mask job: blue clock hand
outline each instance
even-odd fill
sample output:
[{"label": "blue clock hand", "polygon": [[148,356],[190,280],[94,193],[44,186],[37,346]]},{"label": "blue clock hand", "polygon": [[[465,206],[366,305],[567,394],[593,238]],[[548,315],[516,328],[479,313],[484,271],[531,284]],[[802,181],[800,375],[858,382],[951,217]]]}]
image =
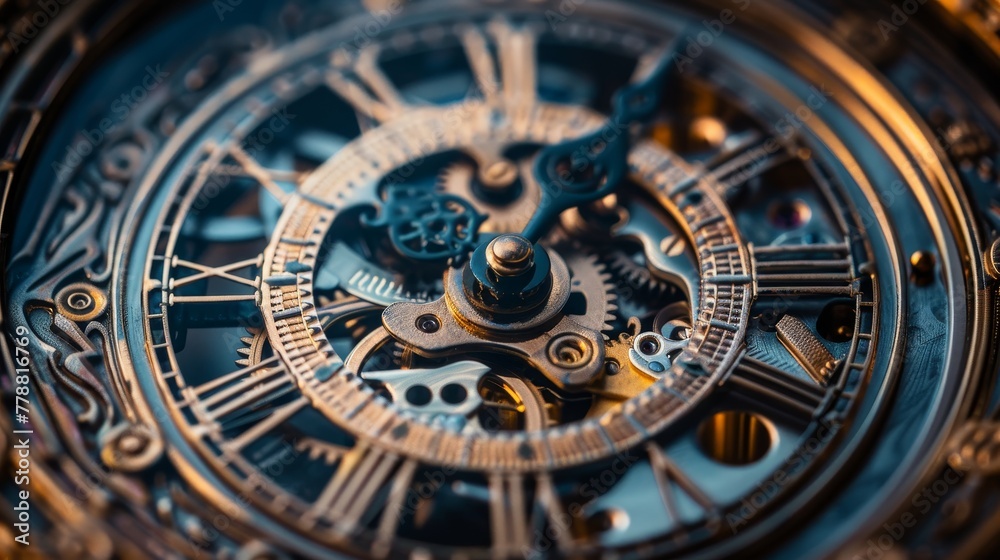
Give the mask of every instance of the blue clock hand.
[{"label": "blue clock hand", "polygon": [[631,126],[651,120],[660,106],[665,92],[675,76],[673,61],[676,44],[667,49],[651,73],[642,80],[624,87],[615,94],[613,112],[605,126],[585,136],[548,147],[541,151],[535,163],[534,174],[542,190],[542,196],[537,210],[521,234],[533,242],[538,242],[562,211],[598,200],[614,192],[628,173],[628,156],[632,147]]}]

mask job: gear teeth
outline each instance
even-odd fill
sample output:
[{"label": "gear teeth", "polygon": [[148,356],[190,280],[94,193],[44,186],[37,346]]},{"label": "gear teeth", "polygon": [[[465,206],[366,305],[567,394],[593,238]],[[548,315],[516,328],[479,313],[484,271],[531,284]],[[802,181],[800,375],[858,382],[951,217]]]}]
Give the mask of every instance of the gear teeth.
[{"label": "gear teeth", "polygon": [[607,339],[606,346],[606,357],[618,361],[621,366],[625,367],[630,364],[629,355],[629,350],[632,344],[633,336],[627,332],[622,332],[616,337]]},{"label": "gear teeth", "polygon": [[[437,190],[441,192],[458,196],[469,202],[479,213],[487,216],[479,231],[498,233],[509,233],[521,231],[528,222],[537,202],[528,199],[515,201],[508,206],[500,207],[490,205],[477,199],[472,190],[471,186],[475,173],[475,167],[468,163],[456,163],[443,170],[437,179]],[[523,198],[531,195],[522,194]]]},{"label": "gear teeth", "polygon": [[607,268],[595,254],[577,252],[567,257],[567,262],[574,274],[571,284],[574,290],[583,292],[588,298],[588,316],[590,312],[591,299],[599,294],[602,304],[601,316],[602,320],[600,325],[588,325],[599,329],[608,340],[607,332],[611,331],[616,317],[615,313],[618,309],[613,276],[608,272]]},{"label": "gear teeth", "polygon": [[236,349],[236,353],[242,357],[235,360],[236,364],[241,367],[248,367],[259,362],[263,347],[266,342],[266,336],[262,329],[254,328],[250,327],[245,330],[250,336],[241,337],[240,340],[243,346]]},{"label": "gear teeth", "polygon": [[593,259],[598,268],[601,272],[600,277],[603,283],[606,296],[606,305],[605,322],[603,331],[609,331],[613,328],[612,325],[616,318],[615,313],[618,309],[617,301],[618,297],[613,280],[613,276],[607,272],[607,268],[595,255]]},{"label": "gear teeth", "polygon": [[296,450],[301,453],[306,453],[311,460],[317,460],[322,459],[326,465],[334,465],[343,455],[343,449],[322,441],[311,438],[306,438],[295,445]]},{"label": "gear teeth", "polygon": [[252,339],[242,338],[241,341],[248,347],[238,348],[237,353],[243,357],[235,361],[237,365],[243,367],[247,367],[251,365],[251,361],[250,357],[251,351],[249,347],[252,343]]},{"label": "gear teeth", "polygon": [[616,250],[610,257],[610,267],[617,277],[627,282],[640,293],[647,296],[658,297],[662,296],[672,289],[671,285],[659,280],[645,267],[637,263],[628,255]]}]

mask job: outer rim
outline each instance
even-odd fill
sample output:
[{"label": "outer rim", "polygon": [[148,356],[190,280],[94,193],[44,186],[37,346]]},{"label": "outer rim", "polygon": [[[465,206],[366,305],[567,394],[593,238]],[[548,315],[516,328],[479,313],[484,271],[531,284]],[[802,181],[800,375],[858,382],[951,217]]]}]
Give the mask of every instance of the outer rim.
[{"label": "outer rim", "polygon": [[[982,347],[985,336],[981,331],[987,330],[981,327],[985,324],[982,319],[985,315],[986,310],[984,306],[982,284],[982,272],[980,262],[973,258],[973,262],[965,267],[970,273],[970,284],[977,284],[975,292],[981,294],[973,309],[973,314],[968,322],[972,324],[974,328],[979,334],[973,337],[973,342],[976,343],[978,348]],[[957,201],[953,200],[952,209],[956,211],[956,221],[968,221],[965,215],[969,210],[969,203],[960,195],[956,195]],[[924,130],[918,123],[915,128],[919,138],[924,139],[929,137],[926,130]],[[7,186],[4,193],[4,201],[9,203],[9,196],[11,193],[11,187],[14,183],[12,180]],[[954,417],[960,415],[964,415],[964,411],[955,410],[952,421],[949,421],[948,425],[954,425]],[[985,353],[981,352],[976,352],[971,354],[977,356],[980,360],[984,359]],[[967,362],[970,371],[976,363],[973,359]],[[970,384],[964,388],[963,393],[968,393],[972,385]],[[947,176],[953,174],[952,170],[948,170]],[[11,86],[12,90],[16,84],[12,81]],[[16,170],[11,170],[12,174]],[[972,244],[975,245],[974,240]]]}]

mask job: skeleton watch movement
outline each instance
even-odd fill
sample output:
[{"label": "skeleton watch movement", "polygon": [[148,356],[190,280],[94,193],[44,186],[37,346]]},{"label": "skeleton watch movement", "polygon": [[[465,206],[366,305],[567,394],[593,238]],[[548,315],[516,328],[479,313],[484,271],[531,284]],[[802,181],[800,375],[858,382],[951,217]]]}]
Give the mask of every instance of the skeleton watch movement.
[{"label": "skeleton watch movement", "polygon": [[0,552],[3,558],[403,558],[407,559],[620,558],[992,558],[1000,548],[1000,384],[997,331],[1000,264],[1000,5],[994,0],[481,0],[0,0]]}]

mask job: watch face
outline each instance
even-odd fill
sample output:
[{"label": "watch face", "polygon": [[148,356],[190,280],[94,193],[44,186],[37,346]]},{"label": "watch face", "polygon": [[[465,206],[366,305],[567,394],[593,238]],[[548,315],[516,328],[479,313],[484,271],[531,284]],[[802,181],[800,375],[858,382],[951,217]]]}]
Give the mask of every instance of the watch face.
[{"label": "watch face", "polygon": [[[990,543],[988,479],[995,471],[993,328],[1000,245],[991,245],[1000,222],[1000,121],[989,57],[973,48],[990,44],[934,3],[877,7],[804,2],[593,0],[583,2],[434,0],[345,2],[227,0],[165,4],[124,1],[8,7],[9,49],[0,56],[1,209],[3,358],[4,536],[12,556],[113,557],[627,558],[861,555],[974,553]],[[950,22],[947,35],[924,31],[934,20]]]}]

